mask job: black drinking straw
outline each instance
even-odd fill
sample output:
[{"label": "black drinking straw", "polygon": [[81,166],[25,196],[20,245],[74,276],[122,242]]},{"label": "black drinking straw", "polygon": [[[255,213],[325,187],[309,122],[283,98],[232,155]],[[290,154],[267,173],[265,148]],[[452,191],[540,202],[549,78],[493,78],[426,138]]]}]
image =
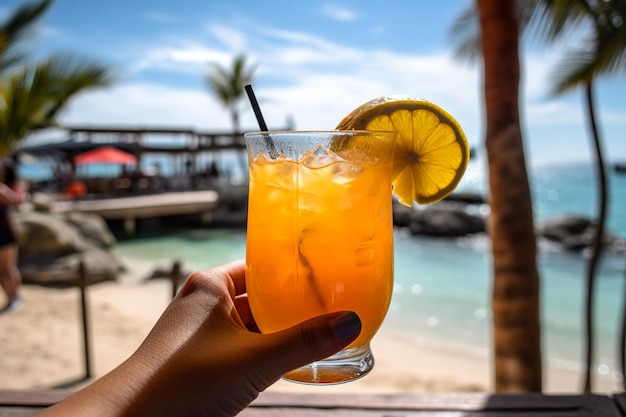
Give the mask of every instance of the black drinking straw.
[{"label": "black drinking straw", "polygon": [[261,131],[268,131],[268,129],[262,114],[257,100],[251,85],[248,84],[244,87],[247,94],[250,102],[258,123]]},{"label": "black drinking straw", "polygon": [[[251,85],[247,85],[243,86],[247,94],[253,110],[261,131],[266,132],[268,131],[268,129],[261,111],[257,100]],[[275,159],[279,156],[276,150],[275,145],[273,141],[269,135],[264,135],[266,141],[269,148],[269,154],[271,158]]]}]

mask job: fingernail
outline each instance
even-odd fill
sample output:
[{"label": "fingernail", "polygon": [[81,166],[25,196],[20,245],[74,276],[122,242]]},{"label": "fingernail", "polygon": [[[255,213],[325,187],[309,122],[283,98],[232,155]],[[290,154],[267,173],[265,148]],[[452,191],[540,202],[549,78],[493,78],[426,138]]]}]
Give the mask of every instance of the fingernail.
[{"label": "fingernail", "polygon": [[331,322],[331,326],[338,341],[354,340],[360,333],[362,326],[361,321],[357,314],[353,312],[345,312],[334,318]]}]

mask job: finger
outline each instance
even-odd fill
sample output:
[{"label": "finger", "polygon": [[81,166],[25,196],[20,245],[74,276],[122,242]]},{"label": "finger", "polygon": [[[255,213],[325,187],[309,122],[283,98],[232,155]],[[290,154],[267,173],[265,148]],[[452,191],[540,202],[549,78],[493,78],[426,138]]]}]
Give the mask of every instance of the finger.
[{"label": "finger", "polygon": [[268,336],[275,338],[268,351],[266,365],[271,368],[266,370],[268,374],[275,371],[276,380],[284,374],[292,370],[307,364],[327,357],[337,352],[347,346],[357,338],[360,333],[362,325],[358,316],[352,312],[337,312],[317,317],[285,330]]},{"label": "finger", "polygon": [[217,268],[222,272],[226,273],[234,285],[235,289],[235,295],[240,295],[246,293],[245,278],[245,273],[246,267],[245,260],[241,259],[236,261],[230,262],[226,264],[222,265]]},{"label": "finger", "polygon": [[250,308],[247,295],[242,295],[235,298],[234,304],[239,316],[246,328],[250,331],[258,333],[260,332],[257,325]]},{"label": "finger", "polygon": [[246,266],[244,260],[238,260],[205,270],[193,272],[188,276],[183,285],[177,294],[177,298],[182,298],[200,288],[203,288],[210,293],[226,289],[232,298],[245,293],[245,270]]}]

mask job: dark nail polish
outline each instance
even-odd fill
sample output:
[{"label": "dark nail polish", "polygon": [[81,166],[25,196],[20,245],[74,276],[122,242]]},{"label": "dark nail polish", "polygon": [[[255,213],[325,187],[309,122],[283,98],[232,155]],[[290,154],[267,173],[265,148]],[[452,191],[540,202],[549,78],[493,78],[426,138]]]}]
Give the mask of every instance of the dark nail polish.
[{"label": "dark nail polish", "polygon": [[346,312],[336,317],[330,322],[336,338],[339,341],[354,340],[359,334],[362,327],[361,321],[357,314],[353,312]]}]

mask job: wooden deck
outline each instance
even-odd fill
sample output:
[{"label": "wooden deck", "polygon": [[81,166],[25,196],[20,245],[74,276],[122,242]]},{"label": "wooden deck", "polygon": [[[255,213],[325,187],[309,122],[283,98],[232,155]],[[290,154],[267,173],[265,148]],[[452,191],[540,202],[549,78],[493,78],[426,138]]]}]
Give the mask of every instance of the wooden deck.
[{"label": "wooden deck", "polygon": [[106,220],[124,220],[127,233],[134,233],[135,219],[189,214],[200,214],[209,218],[212,212],[218,204],[219,198],[218,192],[211,190],[205,191],[168,192],[153,194],[110,198],[79,200],[63,200],[52,202],[51,211],[60,213],[74,211],[97,214]]},{"label": "wooden deck", "polygon": [[[625,417],[626,394],[622,393],[610,396],[589,394],[577,395],[511,394],[468,393],[458,394],[394,394],[382,395],[346,394],[299,394],[266,392],[238,415],[245,417],[260,417],[279,416],[302,417],[347,417],[352,416],[375,417],[414,417],[426,415],[436,417],[486,417],[490,416],[513,417],[584,417],[588,416],[601,417]],[[61,400],[72,392],[68,390],[0,390],[0,417],[30,417],[47,407]]]}]

